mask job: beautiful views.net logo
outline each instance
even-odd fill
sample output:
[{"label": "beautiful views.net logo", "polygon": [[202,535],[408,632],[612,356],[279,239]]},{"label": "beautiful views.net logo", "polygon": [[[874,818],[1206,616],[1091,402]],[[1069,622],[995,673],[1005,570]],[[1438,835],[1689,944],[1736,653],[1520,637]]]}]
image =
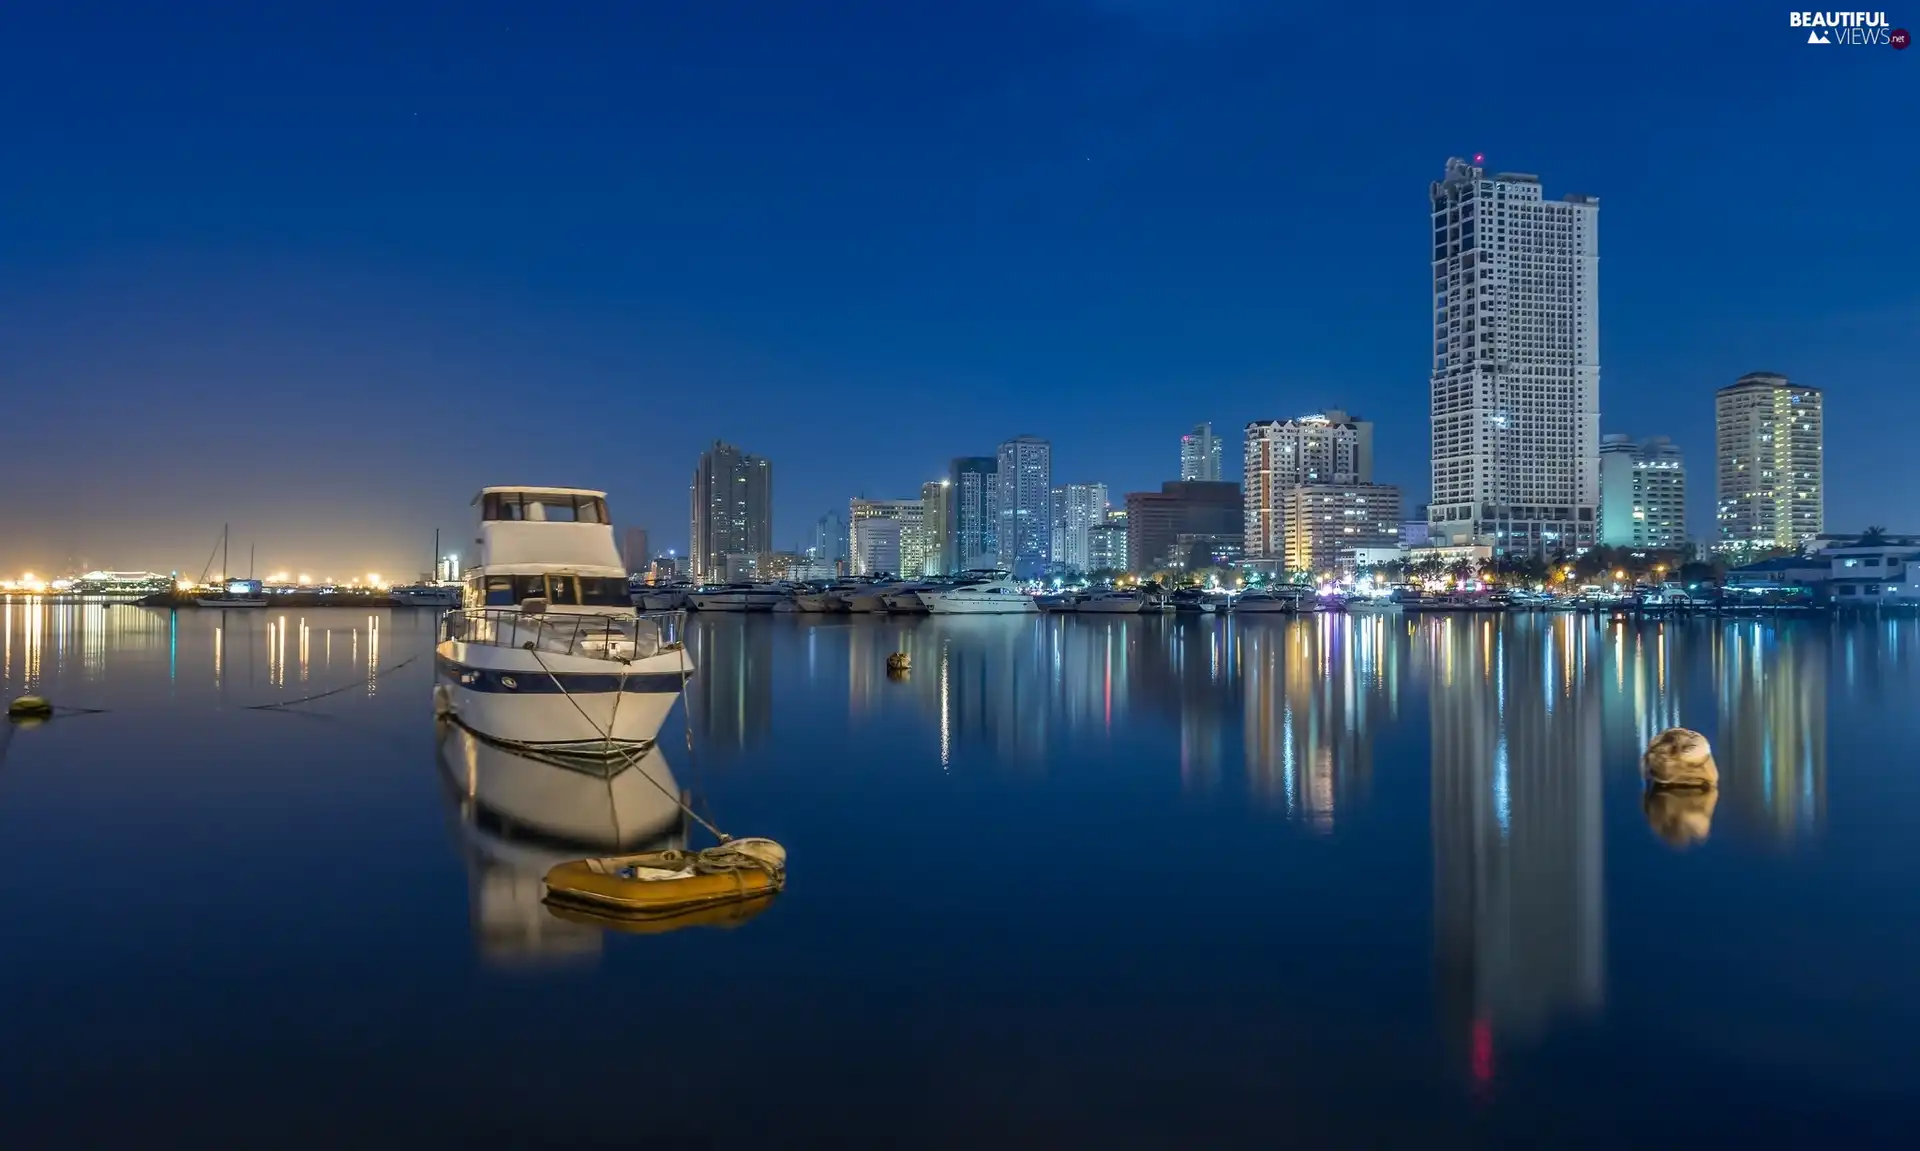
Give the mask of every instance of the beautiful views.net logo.
[{"label": "beautiful views.net logo", "polygon": [[1790,12],[1790,27],[1808,29],[1806,43],[1817,45],[1883,46],[1905,49],[1910,43],[1909,33],[1904,29],[1891,28],[1885,12]]}]

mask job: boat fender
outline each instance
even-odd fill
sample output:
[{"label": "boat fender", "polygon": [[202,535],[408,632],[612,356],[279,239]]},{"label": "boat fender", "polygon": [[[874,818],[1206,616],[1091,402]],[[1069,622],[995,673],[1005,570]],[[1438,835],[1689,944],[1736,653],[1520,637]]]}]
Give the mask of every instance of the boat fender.
[{"label": "boat fender", "polygon": [[889,672],[905,672],[911,669],[911,656],[905,652],[895,652],[887,656],[886,667]]}]

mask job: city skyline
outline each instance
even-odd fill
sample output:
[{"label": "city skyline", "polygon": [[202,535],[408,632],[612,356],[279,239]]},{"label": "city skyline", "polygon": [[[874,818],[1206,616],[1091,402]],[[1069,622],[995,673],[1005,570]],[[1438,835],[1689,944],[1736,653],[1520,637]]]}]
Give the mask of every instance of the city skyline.
[{"label": "city skyline", "polygon": [[[1408,11],[1382,45],[1311,51],[1284,15],[1249,5],[1156,7],[1083,0],[1058,6],[977,4],[962,26],[929,10],[814,19],[760,4],[752,43],[716,13],[557,13],[537,24],[380,11],[386,48],[360,38],[353,4],[309,20],[270,10],[232,21],[186,10],[129,15],[111,44],[79,13],[39,8],[12,24],[0,82],[30,116],[16,132],[0,259],[0,341],[10,393],[0,467],[11,491],[57,490],[61,514],[19,499],[0,509],[0,570],[74,566],[197,571],[223,521],[273,568],[422,568],[434,529],[464,539],[472,493],[490,483],[540,482],[606,489],[617,525],[648,527],[655,548],[684,550],[685,465],[717,436],[780,462],[775,547],[856,492],[909,497],[957,451],[982,451],[1022,428],[1052,441],[1058,476],[1097,477],[1117,496],[1174,479],[1173,442],[1199,421],[1223,430],[1329,406],[1369,413],[1379,424],[1377,480],[1428,502],[1430,291],[1419,191],[1449,155],[1600,196],[1606,207],[1600,433],[1666,434],[1696,466],[1689,534],[1709,535],[1714,389],[1761,367],[1825,390],[1833,460],[1825,492],[1829,528],[1914,527],[1920,507],[1851,462],[1896,454],[1920,404],[1910,393],[1916,240],[1898,213],[1920,160],[1869,132],[1835,138],[1829,126],[1906,98],[1912,53],[1812,50],[1767,15],[1675,14],[1674,36],[1651,37],[1633,12],[1560,13],[1526,26],[1461,9]],[[1451,97],[1445,117],[1411,117],[1433,57],[1502,59],[1512,82]],[[942,413],[850,444],[883,395]],[[1780,164],[1779,140],[1827,141],[1787,179],[1745,179]],[[1332,90],[1351,97],[1312,125],[1288,114]],[[429,49],[465,63],[429,81],[411,61]],[[596,436],[526,434],[538,419],[589,424]],[[940,67],[907,67],[899,44],[935,44]],[[1576,106],[1524,94],[1571,83],[1590,95]],[[505,69],[542,99],[524,102],[496,82]],[[608,150],[621,131],[641,131],[646,148]],[[1769,81],[1757,104],[1743,82],[1759,68]],[[1818,237],[1783,249],[1756,236]]]}]

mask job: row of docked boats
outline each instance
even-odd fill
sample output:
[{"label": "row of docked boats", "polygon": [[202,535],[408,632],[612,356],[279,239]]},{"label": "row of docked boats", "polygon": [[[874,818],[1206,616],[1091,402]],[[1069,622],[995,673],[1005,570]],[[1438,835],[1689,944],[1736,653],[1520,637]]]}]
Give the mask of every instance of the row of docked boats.
[{"label": "row of docked boats", "polygon": [[649,611],[788,612],[870,614],[1026,614],[1049,613],[1121,614],[1189,613],[1208,614],[1295,614],[1325,610],[1365,613],[1399,611],[1400,603],[1389,597],[1353,597],[1346,599],[1316,597],[1310,588],[1292,585],[1237,593],[1195,587],[1168,592],[1138,589],[1100,588],[1049,591],[1013,580],[999,571],[972,571],[945,581],[908,581],[880,578],[859,578],[832,583],[745,582],[697,587],[689,585],[638,585],[632,589],[636,605]]}]

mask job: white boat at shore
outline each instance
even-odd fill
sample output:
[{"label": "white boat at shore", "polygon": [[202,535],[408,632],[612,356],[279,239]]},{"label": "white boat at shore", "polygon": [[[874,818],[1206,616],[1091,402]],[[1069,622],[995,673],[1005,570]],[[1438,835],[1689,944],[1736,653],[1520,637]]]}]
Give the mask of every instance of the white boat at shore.
[{"label": "white boat at shore", "polygon": [[684,610],[688,605],[688,592],[692,589],[690,584],[676,583],[663,585],[644,585],[635,598],[636,605],[648,611],[663,611]]},{"label": "white boat at shore", "polygon": [[683,617],[677,613],[641,614],[633,609],[602,492],[571,488],[489,487],[480,492],[480,563],[466,573],[465,607],[448,613],[436,650],[438,706],[464,726],[495,741],[537,750],[631,755],[648,753],[693,667],[680,641]]},{"label": "white boat at shore", "polygon": [[1345,611],[1350,614],[1399,614],[1404,612],[1402,604],[1392,597],[1378,596],[1354,596],[1347,599],[1344,605]]},{"label": "white boat at shore", "polygon": [[1079,613],[1113,613],[1136,614],[1144,612],[1148,606],[1148,597],[1143,593],[1137,591],[1104,590],[1093,592],[1082,597],[1073,609]]},{"label": "white boat at shore", "polygon": [[688,604],[693,609],[703,611],[746,612],[771,611],[777,604],[790,598],[791,592],[786,586],[777,584],[743,582],[698,588],[687,593]]},{"label": "white boat at shore", "polygon": [[931,614],[1034,614],[1039,610],[1034,597],[1014,581],[1005,577],[964,583],[946,588],[924,590],[916,594]]},{"label": "white boat at shore", "polygon": [[914,582],[894,585],[881,596],[886,611],[891,614],[925,614],[929,610],[918,594],[925,591],[943,590],[942,585],[926,582]]},{"label": "white boat at shore", "polygon": [[1305,588],[1297,592],[1289,590],[1259,590],[1242,593],[1235,599],[1232,609],[1233,614],[1293,614],[1303,610],[1302,605],[1306,597]]}]

